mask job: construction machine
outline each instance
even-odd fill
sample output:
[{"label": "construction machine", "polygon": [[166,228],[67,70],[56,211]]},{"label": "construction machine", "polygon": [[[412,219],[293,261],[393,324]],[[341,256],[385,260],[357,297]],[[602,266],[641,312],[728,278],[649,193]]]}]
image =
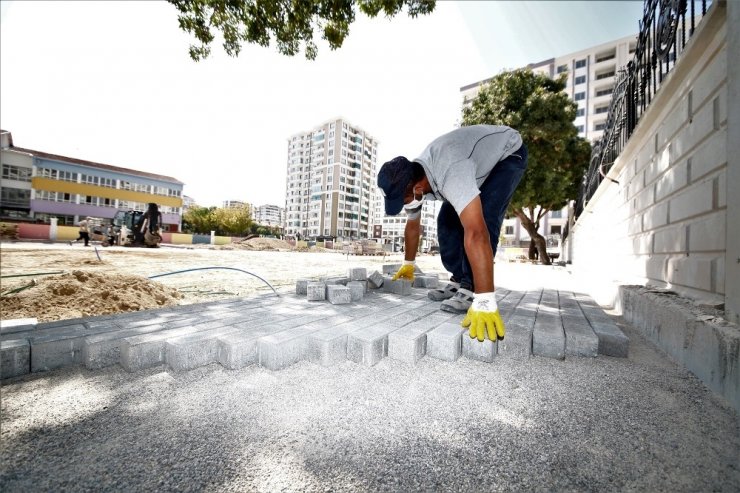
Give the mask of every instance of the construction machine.
[{"label": "construction machine", "polygon": [[143,247],[158,247],[162,240],[160,229],[162,219],[157,204],[149,202],[147,211],[118,211],[113,219],[113,226],[118,236],[119,242],[122,246]]}]

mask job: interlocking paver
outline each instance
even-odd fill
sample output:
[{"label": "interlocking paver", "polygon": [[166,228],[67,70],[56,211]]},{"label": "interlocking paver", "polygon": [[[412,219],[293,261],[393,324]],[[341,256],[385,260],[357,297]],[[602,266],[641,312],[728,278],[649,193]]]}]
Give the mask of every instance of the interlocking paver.
[{"label": "interlocking paver", "polygon": [[[467,330],[459,326],[464,314],[450,314],[439,310],[439,303],[428,300],[426,288],[412,288],[410,281],[399,281],[400,291],[388,277],[384,282],[388,290],[366,290],[373,285],[372,275],[351,268],[346,276],[306,282],[307,293],[313,283],[323,298],[328,290],[347,294],[351,303],[339,304],[309,302],[310,296],[286,293],[249,299],[236,299],[122,314],[37,324],[23,323],[7,324],[2,333],[2,377],[84,363],[90,370],[119,363],[129,372],[165,363],[177,372],[217,362],[231,370],[255,363],[277,371],[303,359],[319,364],[330,365],[346,360],[373,366],[386,356],[414,364],[425,356],[453,361],[462,356],[489,363],[495,358],[528,358],[531,354],[556,358],[603,355],[626,356],[629,342],[610,317],[588,296],[555,290],[511,291],[500,287],[497,292],[498,305],[507,328],[505,339],[494,342],[470,339]],[[369,280],[349,281],[353,276]]]}]

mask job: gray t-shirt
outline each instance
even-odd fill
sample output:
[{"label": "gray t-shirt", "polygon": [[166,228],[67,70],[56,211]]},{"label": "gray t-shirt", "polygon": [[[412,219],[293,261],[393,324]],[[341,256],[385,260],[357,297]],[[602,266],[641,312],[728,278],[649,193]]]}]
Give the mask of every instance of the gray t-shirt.
[{"label": "gray t-shirt", "polygon": [[[431,185],[432,193],[425,196],[425,200],[434,199],[450,202],[458,214],[480,193],[479,189],[496,164],[520,148],[523,141],[518,131],[506,126],[484,125],[475,125],[458,128],[439,137],[429,144],[419,157],[414,160],[422,165]],[[420,216],[420,208],[415,211],[407,211],[408,217],[414,219]]]}]

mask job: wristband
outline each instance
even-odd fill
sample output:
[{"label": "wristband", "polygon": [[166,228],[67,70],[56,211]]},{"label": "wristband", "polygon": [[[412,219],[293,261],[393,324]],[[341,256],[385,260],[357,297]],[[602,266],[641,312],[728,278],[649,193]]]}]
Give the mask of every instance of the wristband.
[{"label": "wristband", "polygon": [[471,308],[476,311],[487,312],[496,312],[498,309],[495,294],[495,292],[487,292],[485,293],[476,293]]}]

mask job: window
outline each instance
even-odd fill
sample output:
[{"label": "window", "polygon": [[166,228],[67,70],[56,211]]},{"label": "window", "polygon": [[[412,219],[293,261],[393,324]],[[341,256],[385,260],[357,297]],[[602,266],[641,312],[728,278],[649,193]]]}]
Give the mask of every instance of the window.
[{"label": "window", "polygon": [[508,226],[505,226],[505,235],[514,235],[514,226],[512,225]]},{"label": "window", "polygon": [[606,123],[604,122],[600,122],[602,123],[596,123],[594,126],[594,130],[597,131],[604,130],[606,127]]},{"label": "window", "polygon": [[584,126],[582,125],[577,125],[576,128],[579,134],[584,132]]},{"label": "window", "polygon": [[608,111],[608,106],[603,106],[595,108],[595,114],[600,114],[609,112]]},{"label": "window", "polygon": [[0,201],[4,207],[15,207],[30,208],[30,204],[31,190],[11,188],[3,187],[0,194]]},{"label": "window", "polygon": [[582,84],[586,82],[586,77],[584,74],[583,76],[579,76],[575,78],[575,85]]},{"label": "window", "polygon": [[22,181],[31,181],[32,169],[30,168],[20,167],[6,164],[2,164],[2,178],[6,179]]},{"label": "window", "polygon": [[562,210],[552,210],[550,213],[550,217],[553,218],[562,218]]},{"label": "window", "polygon": [[576,61],[575,66],[576,70],[578,68],[582,68],[586,66],[586,59],[584,59]]},{"label": "window", "polygon": [[612,94],[613,90],[613,87],[609,87],[609,88],[598,90],[595,95],[598,97],[607,95]]},{"label": "window", "polygon": [[577,101],[584,100],[585,98],[585,92],[578,92],[580,93],[576,93],[574,98],[576,102]]},{"label": "window", "polygon": [[578,108],[576,113],[576,117],[580,117],[585,115],[585,108]]},{"label": "window", "polygon": [[550,230],[550,234],[561,234],[562,230],[562,227],[559,225],[555,226],[551,226]]},{"label": "window", "polygon": [[567,64],[564,64],[557,67],[557,74],[559,74],[567,71],[568,69]]}]

